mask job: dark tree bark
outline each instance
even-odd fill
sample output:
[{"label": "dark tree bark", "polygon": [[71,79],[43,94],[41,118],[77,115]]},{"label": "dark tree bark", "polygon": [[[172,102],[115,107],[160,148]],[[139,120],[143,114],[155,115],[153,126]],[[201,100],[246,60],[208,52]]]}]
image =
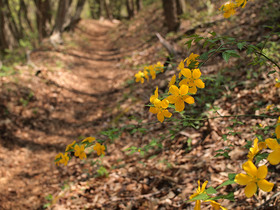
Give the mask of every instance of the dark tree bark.
[{"label": "dark tree bark", "polygon": [[74,28],[75,25],[79,22],[81,14],[85,4],[86,0],[78,0],[75,11],[74,15],[72,17],[70,22],[68,26],[66,26],[66,29],[70,29]]},{"label": "dark tree bark", "polygon": [[183,14],[182,3],[180,0],[176,0],[176,11],[178,16],[182,15]]},{"label": "dark tree bark", "polygon": [[132,0],[126,0],[126,4],[128,16],[129,20],[130,19],[134,16],[134,1]]},{"label": "dark tree bark", "polygon": [[24,1],[25,0],[20,0],[20,9],[22,12],[24,19],[28,26],[31,31],[34,32],[34,30],[32,26],[31,22],[28,17],[28,13],[26,5]]},{"label": "dark tree bark", "polygon": [[8,0],[4,0],[4,2],[5,6],[1,8],[5,8],[5,15],[7,18],[9,27],[14,37],[17,42],[22,38],[22,35],[17,27],[16,23],[13,16],[12,15],[12,11],[11,13],[9,2]]},{"label": "dark tree bark", "polygon": [[172,0],[162,0],[163,7],[164,11],[165,21],[165,25],[167,26],[168,30],[168,32],[175,31],[178,29],[180,24],[177,13],[177,8],[176,1]]},{"label": "dark tree bark", "polygon": [[9,45],[5,36],[5,27],[4,23],[5,23],[3,11],[4,5],[3,6],[3,2],[4,1],[0,0],[0,50],[3,51],[7,48],[9,47]]},{"label": "dark tree bark", "polygon": [[50,4],[49,0],[34,0],[34,2],[36,6],[36,23],[38,32],[38,36],[39,42],[41,42],[43,38],[47,36],[48,34],[46,25],[47,21],[51,22],[51,11]]},{"label": "dark tree bark", "polygon": [[58,6],[57,13],[55,21],[54,29],[52,30],[55,32],[59,32],[60,34],[63,30],[63,25],[66,17],[67,11],[72,1],[68,0],[59,0],[59,4]]},{"label": "dark tree bark", "polygon": [[136,0],[136,4],[137,12],[139,12],[142,8],[142,0]]},{"label": "dark tree bark", "polygon": [[108,3],[107,0],[102,0],[104,5],[104,10],[105,8],[106,15],[108,19],[112,20],[113,18],[111,11],[110,4],[110,0]]}]

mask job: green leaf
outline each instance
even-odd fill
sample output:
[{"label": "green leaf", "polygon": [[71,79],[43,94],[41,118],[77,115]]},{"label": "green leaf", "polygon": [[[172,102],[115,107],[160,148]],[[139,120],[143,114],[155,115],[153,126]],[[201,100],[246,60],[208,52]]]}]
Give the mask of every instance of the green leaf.
[{"label": "green leaf", "polygon": [[206,52],[204,53],[198,57],[200,58],[198,59],[205,60],[208,58],[208,52]]},{"label": "green leaf", "polygon": [[246,42],[242,42],[240,43],[241,42],[237,43],[237,46],[239,50],[242,50],[245,45],[246,45]]},{"label": "green leaf", "polygon": [[268,74],[266,75],[268,75],[272,74],[276,72],[276,70],[268,72]]},{"label": "green leaf", "polygon": [[212,187],[208,187],[210,188],[206,189],[206,193],[209,194],[214,194],[218,192]]},{"label": "green leaf", "polygon": [[255,156],[256,160],[256,164],[257,164],[262,160],[267,158],[269,154],[267,153],[261,153],[263,154],[258,154]]},{"label": "green leaf", "polygon": [[217,190],[224,186],[230,185],[236,183],[232,180],[228,180],[224,182],[216,188]]},{"label": "green leaf", "polygon": [[223,58],[227,63],[230,57],[230,54],[226,52],[223,52],[222,55]]},{"label": "green leaf", "polygon": [[206,200],[211,196],[209,196],[205,193],[201,193],[203,194],[200,194],[189,200],[189,201],[200,200]]},{"label": "green leaf", "polygon": [[236,175],[236,173],[229,173],[228,176],[229,180],[234,180]]}]

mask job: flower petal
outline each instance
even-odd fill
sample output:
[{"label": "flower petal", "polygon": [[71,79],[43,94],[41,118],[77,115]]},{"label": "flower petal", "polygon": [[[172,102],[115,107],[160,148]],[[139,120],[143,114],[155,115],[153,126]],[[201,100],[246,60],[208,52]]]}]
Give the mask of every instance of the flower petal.
[{"label": "flower petal", "polygon": [[172,95],[170,96],[169,96],[165,99],[169,101],[169,103],[174,104],[177,100],[177,96]]},{"label": "flower petal", "polygon": [[189,82],[189,79],[184,79],[179,82],[179,86],[186,85],[188,86]]},{"label": "flower petal", "polygon": [[205,181],[202,185],[200,193],[201,191],[201,193],[204,192],[205,189],[207,184],[208,184],[208,181]]},{"label": "flower petal", "polygon": [[204,88],[205,86],[204,82],[200,79],[195,79],[197,80],[194,80],[195,85],[199,88]]},{"label": "flower petal", "polygon": [[157,114],[158,112],[158,108],[152,107],[150,107],[149,112],[154,113],[152,114]]},{"label": "flower petal", "polygon": [[196,86],[193,86],[189,88],[189,93],[196,94],[197,90]]},{"label": "flower petal", "polygon": [[183,68],[181,72],[182,74],[183,75],[187,78],[191,78],[191,74],[192,74],[190,69],[186,68],[184,68],[184,70]]},{"label": "flower petal", "polygon": [[237,174],[234,181],[238,184],[241,185],[247,185],[248,183],[252,181],[252,179],[249,175],[240,173],[241,174]]},{"label": "flower petal", "polygon": [[245,172],[246,170],[247,174],[253,177],[257,176],[257,169],[253,162],[249,160],[243,164],[242,167],[244,170]]},{"label": "flower petal", "polygon": [[170,86],[169,91],[169,92],[175,96],[178,96],[179,94],[179,90],[177,86],[174,85]]},{"label": "flower petal", "polygon": [[280,148],[280,147],[276,139],[269,138],[265,140],[265,141],[267,145],[270,149],[275,150],[278,148]]},{"label": "flower petal", "polygon": [[162,112],[158,112],[157,117],[158,120],[162,123],[164,120],[164,116]]},{"label": "flower petal", "polygon": [[280,160],[280,149],[277,149],[275,150],[268,155],[267,159],[270,163],[271,165],[275,165],[279,164]]},{"label": "flower petal", "polygon": [[264,179],[267,175],[268,170],[266,165],[264,165],[260,166],[257,170],[257,178],[262,179]]},{"label": "flower petal", "polygon": [[171,114],[168,110],[163,110],[162,112],[164,116],[165,117],[170,118],[172,116],[172,112]]},{"label": "flower petal", "polygon": [[244,192],[246,196],[246,197],[250,198],[251,197],[255,194],[257,190],[257,186],[255,182],[251,182],[245,187]]},{"label": "flower petal", "polygon": [[274,184],[270,182],[266,181],[268,180],[263,179],[259,181],[257,182],[259,183],[257,183],[260,189],[266,192],[270,192],[273,188]]},{"label": "flower petal", "polygon": [[196,204],[195,205],[194,210],[200,210],[201,208],[201,201],[200,200],[196,200]]},{"label": "flower petal", "polygon": [[185,98],[184,96],[184,101],[189,104],[193,104],[194,102],[194,98],[191,96],[186,96]]},{"label": "flower petal", "polygon": [[185,104],[183,100],[179,98],[176,102],[175,105],[175,110],[179,112],[183,111],[185,107]]},{"label": "flower petal", "polygon": [[194,79],[198,79],[201,75],[201,73],[199,69],[194,69],[192,73]]},{"label": "flower petal", "polygon": [[189,87],[185,85],[183,85],[179,88],[181,89],[179,90],[181,95],[185,95],[188,94]]}]

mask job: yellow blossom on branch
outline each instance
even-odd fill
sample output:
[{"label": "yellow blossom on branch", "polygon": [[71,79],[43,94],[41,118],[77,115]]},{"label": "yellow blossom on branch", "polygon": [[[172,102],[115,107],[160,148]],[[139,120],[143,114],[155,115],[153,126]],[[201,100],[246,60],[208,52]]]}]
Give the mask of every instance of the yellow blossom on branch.
[{"label": "yellow blossom on branch", "polygon": [[76,144],[74,148],[75,150],[75,156],[79,157],[81,160],[84,159],[88,158],[87,157],[85,151],[84,153],[85,145],[80,145],[82,146],[77,145]]},{"label": "yellow blossom on branch", "polygon": [[[198,187],[195,193],[190,196],[189,199],[191,199],[199,195],[200,194],[206,193],[205,190],[206,186],[208,182],[209,181],[206,181],[203,183],[201,189],[200,186],[200,179],[198,182]],[[201,200],[196,200],[196,204],[195,205],[194,210],[200,210],[201,206]]]},{"label": "yellow blossom on branch", "polygon": [[148,78],[149,80],[148,73],[145,69],[144,72],[140,71],[136,74],[135,75],[135,81],[137,82],[141,82],[143,84],[144,83],[144,79],[145,77],[148,81]]},{"label": "yellow blossom on branch", "polygon": [[227,18],[228,18],[236,13],[235,7],[236,9],[237,5],[234,3],[232,2],[228,2],[223,5],[222,6],[220,9],[221,10],[224,12],[224,17]]},{"label": "yellow blossom on branch", "polygon": [[208,200],[210,201],[210,205],[211,205],[213,210],[217,210],[222,209],[222,210],[226,210],[228,209],[222,206],[220,205],[222,204],[215,202],[217,201],[212,200]]},{"label": "yellow blossom on branch", "polygon": [[239,7],[242,5],[242,9],[243,8],[246,6],[247,2],[247,0],[235,0],[236,2],[236,6]]},{"label": "yellow blossom on branch", "polygon": [[189,90],[189,87],[185,85],[182,85],[180,88],[180,90],[177,86],[173,85],[171,87],[170,85],[169,92],[173,95],[171,95],[166,98],[171,104],[175,104],[175,110],[179,112],[183,111],[185,107],[185,102],[189,104],[193,104],[194,102],[194,98],[191,96],[187,95]]},{"label": "yellow blossom on branch", "polygon": [[64,155],[61,153],[60,153],[55,157],[55,161],[56,160],[60,158],[60,160],[56,161],[55,164],[57,165],[61,164],[60,163],[65,165],[66,166],[68,164],[69,158],[68,154],[66,152]]},{"label": "yellow blossom on branch", "polygon": [[154,104],[155,99],[158,99],[158,87],[156,87],[156,89],[154,93],[155,94],[150,97],[150,102]]},{"label": "yellow blossom on branch", "polygon": [[86,142],[90,143],[94,141],[95,141],[95,137],[89,137],[85,138],[82,142],[82,143],[86,143]]},{"label": "yellow blossom on branch", "polygon": [[254,141],[253,148],[252,146],[249,150],[249,152],[247,156],[249,160],[253,161],[253,159],[258,152],[263,149],[267,148],[266,143],[264,142],[259,142],[258,144],[258,138],[255,138]]},{"label": "yellow blossom on branch", "polygon": [[262,190],[266,192],[270,192],[275,184],[268,182],[265,178],[267,175],[268,170],[266,165],[261,166],[257,168],[252,161],[249,160],[242,165],[243,170],[248,174],[242,174],[244,173],[237,174],[234,181],[238,184],[242,185],[246,185],[244,192],[245,192],[246,197],[250,198],[251,197],[256,193],[258,187]]},{"label": "yellow blossom on branch", "polygon": [[197,92],[197,88],[196,87],[200,88],[204,88],[205,86],[204,82],[200,79],[201,73],[199,69],[195,69],[191,71],[190,69],[186,69],[186,68],[181,71],[182,73],[186,78],[187,79],[183,79],[179,84],[180,86],[185,85],[187,85],[189,88],[189,92],[193,94],[195,94]]},{"label": "yellow blossom on branch", "polygon": [[199,61],[198,63],[197,58],[200,56],[197,54],[191,53],[190,56],[185,59],[184,62],[186,62],[187,67],[190,68],[197,68],[199,64]]},{"label": "yellow blossom on branch", "polygon": [[273,105],[274,107],[274,104],[271,104],[267,106],[266,109],[268,112]]},{"label": "yellow blossom on branch", "polygon": [[76,144],[76,141],[73,141],[71,144],[67,145],[65,152],[67,152],[72,149],[73,149],[75,144]]},{"label": "yellow blossom on branch", "polygon": [[267,160],[271,163],[269,164],[276,165],[280,163],[280,146],[277,141],[276,139],[269,138],[265,140],[266,143],[268,147],[272,150],[274,151],[272,152],[268,155]]},{"label": "yellow blossom on branch", "polygon": [[173,75],[169,83],[169,87],[175,84],[176,80],[176,75]]},{"label": "yellow blossom on branch", "polygon": [[158,71],[163,72],[164,70],[164,66],[165,65],[161,64],[161,62],[156,62],[158,63],[154,65],[155,70]]},{"label": "yellow blossom on branch", "polygon": [[172,116],[172,112],[171,114],[167,109],[169,105],[169,101],[167,99],[163,99],[162,101],[156,98],[153,102],[154,106],[155,107],[150,107],[149,111],[154,114],[157,114],[157,118],[161,123],[163,122],[165,117],[170,118]]},{"label": "yellow blossom on branch", "polygon": [[102,155],[101,154],[105,155],[105,151],[104,153],[105,149],[105,146],[100,144],[100,143],[97,142],[93,148],[93,150],[95,150],[96,151],[98,156]]}]

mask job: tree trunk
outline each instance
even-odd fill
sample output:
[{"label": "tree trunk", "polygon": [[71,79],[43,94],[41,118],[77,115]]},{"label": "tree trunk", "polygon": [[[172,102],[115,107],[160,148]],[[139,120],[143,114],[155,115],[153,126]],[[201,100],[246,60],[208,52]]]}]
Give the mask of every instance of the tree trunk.
[{"label": "tree trunk", "polygon": [[126,0],[126,4],[128,16],[129,20],[130,19],[134,16],[134,4],[133,0]]},{"label": "tree trunk", "polygon": [[40,43],[41,42],[43,38],[47,36],[48,35],[46,23],[47,23],[47,21],[51,22],[51,10],[49,0],[34,0],[37,9],[36,10],[36,21],[38,33],[38,38]]},{"label": "tree trunk", "polygon": [[66,28],[66,30],[69,29],[71,29],[79,22],[82,11],[84,7],[84,5],[86,1],[84,0],[78,0],[75,11],[74,15],[73,15],[69,24]]},{"label": "tree trunk", "polygon": [[177,10],[176,1],[172,0],[162,0],[163,7],[164,11],[165,21],[165,25],[167,26],[168,30],[168,32],[175,31],[179,28],[180,23],[177,14]]},{"label": "tree trunk", "polygon": [[9,45],[5,36],[4,30],[5,32],[5,27],[4,23],[5,23],[4,19],[3,8],[3,4],[2,0],[0,0],[0,50],[3,51],[9,47]]},{"label": "tree trunk", "polygon": [[111,20],[113,19],[113,17],[111,11],[110,5],[110,1],[107,2],[107,0],[103,0],[105,11],[107,15],[107,18]]},{"label": "tree trunk", "polygon": [[176,0],[176,11],[178,16],[182,15],[183,14],[182,3],[180,0]]},{"label": "tree trunk", "polygon": [[28,17],[28,13],[26,5],[24,1],[25,0],[20,0],[20,10],[24,13],[22,13],[24,17],[24,19],[28,26],[31,31],[34,32],[34,30],[30,21]]},{"label": "tree trunk", "polygon": [[50,38],[51,43],[55,46],[57,45],[55,44],[62,44],[63,42],[62,37],[63,27],[68,9],[70,6],[72,2],[72,0],[59,0],[59,1],[55,23],[52,34]]},{"label": "tree trunk", "polygon": [[142,8],[143,4],[142,6],[142,0],[136,0],[136,4],[137,12],[139,12]]}]

